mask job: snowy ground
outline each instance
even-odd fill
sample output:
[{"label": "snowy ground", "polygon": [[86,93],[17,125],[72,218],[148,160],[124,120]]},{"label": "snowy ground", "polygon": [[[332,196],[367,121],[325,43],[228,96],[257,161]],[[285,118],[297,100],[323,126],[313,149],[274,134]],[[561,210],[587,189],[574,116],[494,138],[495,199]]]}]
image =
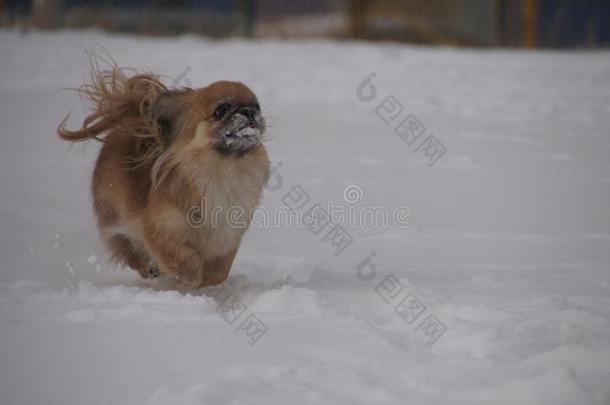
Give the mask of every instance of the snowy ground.
[{"label": "snowy ground", "polygon": [[[321,42],[211,42],[199,38],[145,39],[84,32],[51,34],[0,32],[0,365],[0,404],[284,404],[288,403],[385,404],[610,404],[610,351],[610,52],[533,52],[439,49],[395,45]],[[66,113],[74,111],[70,123],[76,125],[84,110],[75,94],[55,90],[79,85],[86,76],[84,49],[98,42],[122,65],[153,69],[184,85],[200,86],[218,79],[242,80],[255,90],[272,125],[268,148],[277,171],[262,203],[268,210],[282,205],[282,199],[296,184],[311,197],[309,203],[343,202],[344,187],[356,184],[363,192],[357,206],[411,207],[411,228],[347,229],[355,240],[338,256],[323,235],[294,227],[249,230],[225,290],[184,294],[165,281],[144,282],[132,271],[107,267],[91,214],[88,186],[98,144],[70,147],[56,139],[54,129]],[[435,165],[428,166],[425,154],[401,140],[393,128],[410,112],[448,149]],[[406,109],[396,121],[386,124],[374,109],[390,94]],[[377,98],[367,103],[357,97],[357,86],[373,72]],[[228,298],[241,305],[232,311],[219,312]],[[249,329],[248,320],[259,319],[266,329]],[[408,296],[409,310],[399,304]]]}]

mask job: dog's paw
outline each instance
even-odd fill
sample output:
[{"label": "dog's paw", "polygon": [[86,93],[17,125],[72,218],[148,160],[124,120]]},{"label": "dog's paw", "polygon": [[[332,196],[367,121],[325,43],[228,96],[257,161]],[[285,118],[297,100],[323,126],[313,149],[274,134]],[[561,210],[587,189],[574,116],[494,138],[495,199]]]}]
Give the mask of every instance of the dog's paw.
[{"label": "dog's paw", "polygon": [[161,274],[161,272],[158,266],[153,264],[150,264],[148,268],[148,276],[151,278],[158,278]]},{"label": "dog's paw", "polygon": [[202,281],[202,277],[200,273],[181,272],[175,276],[175,280],[179,283],[186,287],[190,289],[196,289],[201,287]]}]

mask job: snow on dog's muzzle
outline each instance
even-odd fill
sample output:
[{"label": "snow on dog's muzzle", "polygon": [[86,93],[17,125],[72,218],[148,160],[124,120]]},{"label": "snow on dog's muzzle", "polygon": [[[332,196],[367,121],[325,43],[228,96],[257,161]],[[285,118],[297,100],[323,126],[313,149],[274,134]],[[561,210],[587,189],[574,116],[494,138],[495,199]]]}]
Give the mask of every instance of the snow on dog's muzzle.
[{"label": "snow on dog's muzzle", "polygon": [[261,132],[256,123],[250,123],[243,127],[234,134],[238,137],[256,137],[260,136]]},{"label": "snow on dog's muzzle", "polygon": [[262,134],[264,126],[264,122],[258,113],[253,109],[249,107],[242,107],[233,114],[226,126],[222,132],[217,146],[221,151],[228,152],[242,152],[246,151],[252,147],[261,144]]}]

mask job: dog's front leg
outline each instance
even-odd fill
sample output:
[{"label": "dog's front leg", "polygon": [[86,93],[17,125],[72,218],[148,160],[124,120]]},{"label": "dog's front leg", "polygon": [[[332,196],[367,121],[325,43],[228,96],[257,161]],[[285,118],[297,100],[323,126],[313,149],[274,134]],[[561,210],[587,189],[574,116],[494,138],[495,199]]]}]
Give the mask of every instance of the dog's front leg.
[{"label": "dog's front leg", "polygon": [[223,256],[219,256],[213,259],[204,261],[202,281],[201,287],[206,287],[219,284],[223,282],[227,279],[231,269],[233,261],[237,252],[237,247],[236,249]]},{"label": "dog's front leg", "polygon": [[165,215],[161,218],[156,217],[154,221],[149,220],[145,220],[144,227],[144,240],[146,249],[159,267],[162,273],[170,274],[175,276],[179,282],[191,288],[197,288],[202,284],[203,268],[203,262],[198,251],[191,246],[185,236],[187,229],[183,222],[169,216]]}]

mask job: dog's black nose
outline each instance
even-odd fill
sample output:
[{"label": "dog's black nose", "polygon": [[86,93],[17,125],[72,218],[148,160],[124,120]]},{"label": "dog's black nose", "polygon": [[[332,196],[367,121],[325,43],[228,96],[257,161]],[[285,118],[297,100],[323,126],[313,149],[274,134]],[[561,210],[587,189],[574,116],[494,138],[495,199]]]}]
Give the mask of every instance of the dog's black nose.
[{"label": "dog's black nose", "polygon": [[250,107],[241,107],[237,112],[243,115],[247,118],[251,120],[254,120],[255,116],[256,113],[254,109]]}]

